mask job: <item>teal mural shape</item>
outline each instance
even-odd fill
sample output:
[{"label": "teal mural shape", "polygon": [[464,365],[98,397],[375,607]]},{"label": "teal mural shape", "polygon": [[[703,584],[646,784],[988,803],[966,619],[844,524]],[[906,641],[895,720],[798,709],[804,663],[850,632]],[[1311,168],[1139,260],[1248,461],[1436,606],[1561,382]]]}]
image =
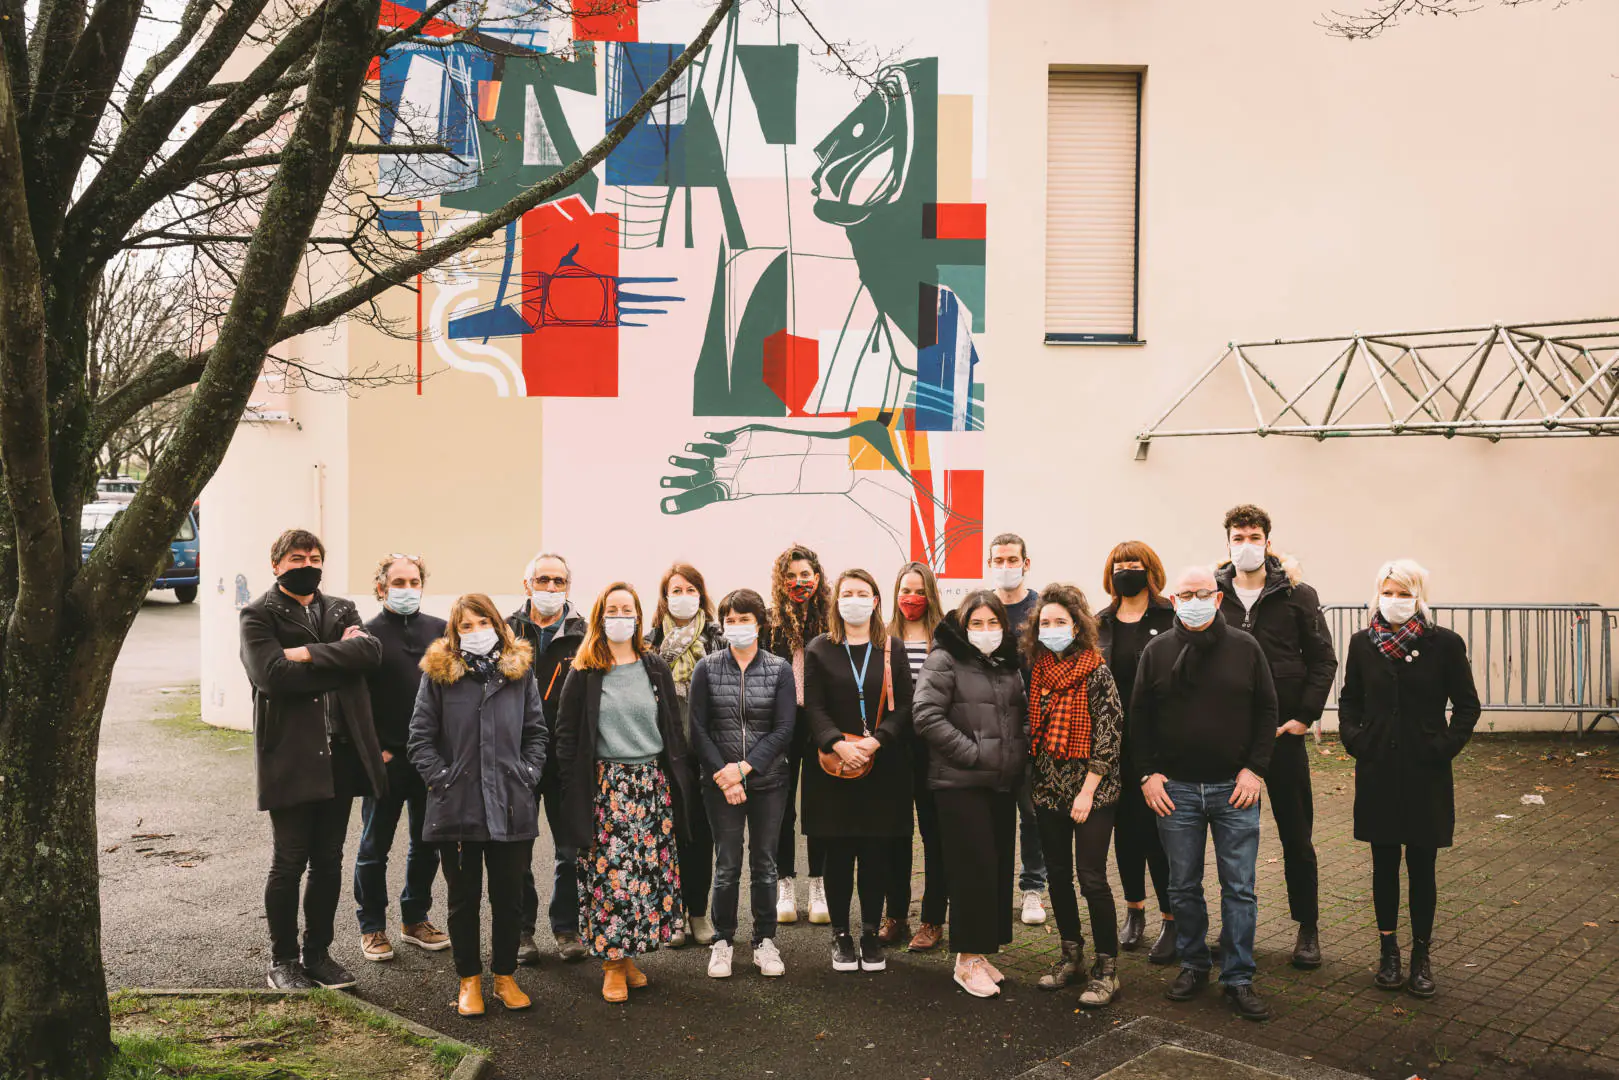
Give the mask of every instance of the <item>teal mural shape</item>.
[{"label": "teal mural shape", "polygon": [[982,264],[974,265],[947,265],[938,266],[937,282],[940,286],[950,288],[971,311],[971,328],[974,333],[985,332],[985,308],[986,287],[985,268]]},{"label": "teal mural shape", "polygon": [[708,320],[693,379],[693,413],[698,416],[740,416],[785,417],[787,408],[764,379],[764,339],[785,329],[787,318],[787,252],[779,252],[754,284],[737,329],[733,347],[727,348],[726,294],[730,286],[731,265],[723,242],[720,248]]},{"label": "teal mural shape", "polygon": [[796,143],[796,122],[798,59],[798,45],[737,45],[736,52],[766,142],[773,145],[791,145]]}]

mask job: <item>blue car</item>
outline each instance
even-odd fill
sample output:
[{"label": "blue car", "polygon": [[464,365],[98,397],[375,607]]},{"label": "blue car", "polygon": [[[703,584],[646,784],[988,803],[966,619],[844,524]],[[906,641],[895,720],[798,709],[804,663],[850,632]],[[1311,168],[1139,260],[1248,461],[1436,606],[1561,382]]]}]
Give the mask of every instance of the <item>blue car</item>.
[{"label": "blue car", "polygon": [[[200,582],[200,547],[196,514],[194,510],[188,514],[171,544],[169,559],[153,585],[153,589],[172,589],[179,603],[192,603],[196,599]],[[81,517],[81,554],[86,559],[117,515],[127,508],[126,503],[105,501],[85,505]]]}]

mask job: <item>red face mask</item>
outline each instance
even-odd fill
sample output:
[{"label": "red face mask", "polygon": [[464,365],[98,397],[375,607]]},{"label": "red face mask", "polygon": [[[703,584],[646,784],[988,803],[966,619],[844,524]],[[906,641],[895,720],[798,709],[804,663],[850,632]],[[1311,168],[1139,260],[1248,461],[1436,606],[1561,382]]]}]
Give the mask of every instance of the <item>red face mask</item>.
[{"label": "red face mask", "polygon": [[815,581],[809,582],[795,582],[788,587],[788,596],[796,603],[802,603],[810,599],[815,593],[817,586]]},{"label": "red face mask", "polygon": [[897,599],[897,604],[904,618],[910,621],[919,621],[927,611],[928,604],[926,596],[921,594],[909,594],[901,596]]}]

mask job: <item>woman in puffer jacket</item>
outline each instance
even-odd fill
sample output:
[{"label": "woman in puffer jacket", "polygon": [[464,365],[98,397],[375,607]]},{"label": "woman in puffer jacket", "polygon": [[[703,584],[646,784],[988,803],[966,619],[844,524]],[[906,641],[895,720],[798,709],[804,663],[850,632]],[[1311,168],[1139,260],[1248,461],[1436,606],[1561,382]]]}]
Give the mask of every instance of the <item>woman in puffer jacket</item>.
[{"label": "woman in puffer jacket", "polygon": [[428,787],[423,840],[437,844],[448,891],[448,926],[460,987],[457,1011],[466,1016],[483,1014],[480,912],[485,870],[491,916],[491,967],[497,999],[508,1009],[528,1008],[531,1002],[514,980],[522,918],[522,882],[538,829],[537,791],[545,761],[546,732],[541,695],[532,672],[533,651],[526,641],[517,640],[489,596],[474,593],[461,596],[452,606],[446,635],[428,647],[420,665],[424,673],[410,726],[407,754]]},{"label": "woman in puffer jacket", "polygon": [[928,744],[928,787],[935,792],[949,892],[950,941],[958,951],[953,980],[974,997],[995,997],[1004,978],[987,957],[1012,940],[1012,893],[1017,815],[1016,795],[1028,763],[1027,704],[1017,645],[1006,608],[992,591],[972,591],[935,630],[935,647],[925,663],[914,696],[913,722],[919,737]]}]

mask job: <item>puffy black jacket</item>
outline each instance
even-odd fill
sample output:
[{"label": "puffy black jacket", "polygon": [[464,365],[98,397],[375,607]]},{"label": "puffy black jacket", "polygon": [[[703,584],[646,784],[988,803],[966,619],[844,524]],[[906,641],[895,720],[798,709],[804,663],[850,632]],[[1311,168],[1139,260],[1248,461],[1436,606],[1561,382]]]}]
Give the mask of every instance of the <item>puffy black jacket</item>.
[{"label": "puffy black jacket", "polygon": [[532,675],[532,649],[523,641],[500,657],[500,678],[486,682],[469,674],[465,663],[444,638],[429,647],[421,665],[424,672],[411,725],[409,755],[429,790],[422,838],[426,841],[522,841],[536,838],[538,821],[537,790],[546,761],[545,724],[537,685]]},{"label": "puffy black jacket", "polygon": [[1297,563],[1267,554],[1267,578],[1262,593],[1251,609],[1246,609],[1235,593],[1235,568],[1229,562],[1218,569],[1215,576],[1223,597],[1221,610],[1229,624],[1252,635],[1260,643],[1268,662],[1277,697],[1279,724],[1295,719],[1308,724],[1319,720],[1329,697],[1338,664],[1318,593],[1300,579]]},{"label": "puffy black jacket", "polygon": [[985,787],[1000,791],[1017,790],[1028,764],[1027,699],[1016,641],[1009,633],[995,652],[987,656],[969,641],[952,612],[935,630],[934,647],[921,671],[914,696],[913,720],[918,736],[928,744],[928,787],[933,790]]},{"label": "puffy black jacket", "polygon": [[753,769],[747,779],[747,790],[771,790],[781,786],[787,779],[786,755],[793,735],[797,709],[794,678],[790,663],[761,648],[745,671],[740,668],[729,647],[706,655],[696,666],[688,697],[694,753],[698,759],[700,783],[714,787],[712,776],[728,764],[746,760]]}]

